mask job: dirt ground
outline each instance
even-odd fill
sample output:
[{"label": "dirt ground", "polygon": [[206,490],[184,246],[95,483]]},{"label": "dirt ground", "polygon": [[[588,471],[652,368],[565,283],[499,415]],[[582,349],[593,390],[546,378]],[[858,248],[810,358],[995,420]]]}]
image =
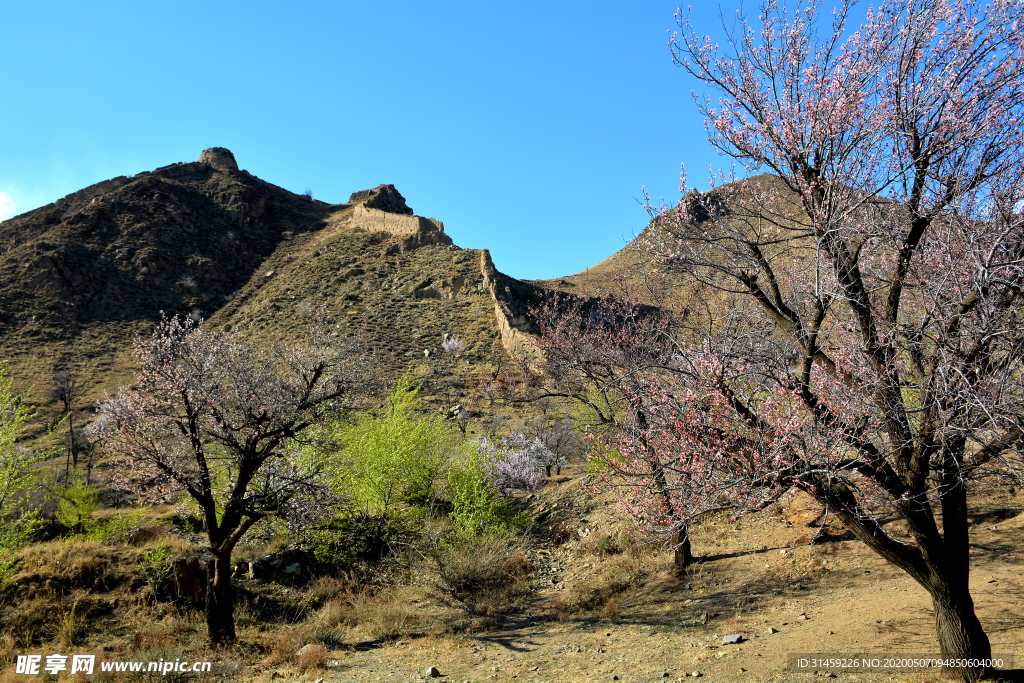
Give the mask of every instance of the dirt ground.
[{"label": "dirt ground", "polygon": [[[395,641],[362,641],[356,632],[349,646],[330,650],[326,668],[299,674],[293,669],[251,670],[254,680],[399,681],[423,680],[427,667],[437,667],[442,681],[488,681],[543,682],[680,680],[697,676],[705,680],[782,681],[826,677],[871,681],[934,681],[935,673],[891,672],[849,673],[836,666],[796,673],[788,665],[796,655],[895,657],[938,656],[930,597],[912,579],[886,564],[841,529],[827,529],[812,546],[810,539],[822,526],[806,500],[796,498],[775,516],[746,520],[715,519],[693,532],[695,553],[702,559],[685,581],[670,577],[668,556],[640,548],[635,557],[594,555],[594,541],[616,528],[611,495],[592,497],[572,475],[560,477],[535,502],[535,510],[549,510],[549,519],[574,525],[567,543],[531,550],[531,560],[537,568],[535,590],[521,610],[492,631],[463,634],[444,632]],[[991,640],[993,655],[1006,661],[994,678],[1024,681],[1024,582],[1021,577],[1024,542],[1024,495],[990,491],[982,504],[975,500],[971,588],[980,618]],[[585,604],[587,597],[612,580],[611,571],[628,583],[598,604]],[[427,621],[452,608],[426,598],[413,605]],[[739,644],[724,644],[724,636],[742,635]]]}]

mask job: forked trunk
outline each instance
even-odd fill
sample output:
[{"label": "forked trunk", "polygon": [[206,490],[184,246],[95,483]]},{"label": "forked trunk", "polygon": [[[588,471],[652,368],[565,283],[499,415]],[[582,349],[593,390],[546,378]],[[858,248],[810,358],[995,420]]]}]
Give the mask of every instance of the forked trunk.
[{"label": "forked trunk", "polygon": [[952,589],[947,585],[931,591],[936,619],[936,630],[942,657],[946,660],[967,660],[966,665],[947,667],[943,668],[944,673],[967,682],[973,682],[986,672],[984,667],[970,664],[991,659],[991,648],[989,640],[976,615],[973,601],[967,588]]},{"label": "forked trunk", "polygon": [[692,554],[690,541],[688,533],[688,529],[685,525],[673,538],[673,542],[675,547],[674,556],[674,569],[676,576],[682,577],[687,569],[693,564],[694,560]]},{"label": "forked trunk", "polygon": [[214,644],[228,644],[234,642],[236,637],[233,615],[233,591],[231,579],[230,552],[217,555],[208,565],[209,579],[207,583],[206,606],[206,615],[210,642]]}]

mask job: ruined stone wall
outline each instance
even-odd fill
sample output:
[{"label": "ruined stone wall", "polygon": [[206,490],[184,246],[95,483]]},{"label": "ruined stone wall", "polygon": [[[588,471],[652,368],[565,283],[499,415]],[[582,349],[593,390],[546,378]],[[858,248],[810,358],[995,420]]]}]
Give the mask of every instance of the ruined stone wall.
[{"label": "ruined stone wall", "polygon": [[443,222],[418,216],[412,216],[387,212],[379,209],[369,208],[363,205],[357,205],[348,224],[352,227],[359,227],[371,232],[384,232],[398,236],[416,236],[422,238],[417,240],[418,243],[452,244],[451,238],[444,234]]},{"label": "ruined stone wall", "polygon": [[496,270],[488,250],[484,248],[481,252],[480,268],[483,278],[484,287],[489,292],[494,303],[495,316],[501,337],[502,344],[512,358],[524,359],[531,368],[536,369],[540,367],[543,359],[543,354],[534,336],[513,326],[510,321],[510,307],[504,299],[500,284],[501,274]]}]

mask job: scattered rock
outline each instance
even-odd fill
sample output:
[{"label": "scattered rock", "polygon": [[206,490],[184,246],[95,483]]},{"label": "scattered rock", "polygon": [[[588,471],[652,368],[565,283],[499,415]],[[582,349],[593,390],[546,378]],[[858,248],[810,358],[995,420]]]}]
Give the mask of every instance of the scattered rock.
[{"label": "scattered rock", "polygon": [[744,639],[742,634],[732,634],[723,637],[723,644],[737,644],[743,642]]},{"label": "scattered rock", "polygon": [[701,677],[702,673],[699,671],[694,671],[689,674],[692,677]]},{"label": "scattered rock", "polygon": [[439,299],[443,298],[442,295],[434,286],[430,285],[416,290],[413,293],[414,297],[418,299],[425,299],[430,298],[435,299]]},{"label": "scattered rock", "polygon": [[662,679],[663,678],[667,678],[670,677],[670,674],[668,670],[663,670],[661,674]]},{"label": "scattered rock", "polygon": [[769,627],[766,632],[768,635],[778,633],[777,629],[773,627]]},{"label": "scattered rock", "polygon": [[801,613],[797,618],[798,621],[804,621],[808,619],[807,615],[803,613]]},{"label": "scattered rock", "polygon": [[436,678],[441,676],[440,671],[434,666],[428,666],[424,673],[425,676],[431,678]]}]

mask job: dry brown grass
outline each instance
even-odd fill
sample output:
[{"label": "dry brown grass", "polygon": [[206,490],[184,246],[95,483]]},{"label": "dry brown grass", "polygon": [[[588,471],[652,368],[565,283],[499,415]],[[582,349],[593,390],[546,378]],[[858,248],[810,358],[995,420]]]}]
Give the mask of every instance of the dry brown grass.
[{"label": "dry brown grass", "polygon": [[421,625],[421,621],[412,603],[418,592],[414,590],[397,588],[388,588],[372,596],[360,595],[350,602],[350,614],[347,622],[358,626],[360,633],[373,639],[384,640],[394,639],[406,634]]},{"label": "dry brown grass", "polygon": [[344,574],[339,577],[319,577],[308,584],[301,598],[302,604],[307,607],[314,608],[322,606],[330,602],[337,602],[351,599],[363,590],[359,583],[353,574]]},{"label": "dry brown grass", "polygon": [[76,644],[76,636],[81,636],[81,631],[87,615],[79,607],[79,600],[75,599],[69,604],[61,605],[54,616],[52,625],[54,641],[66,648]]},{"label": "dry brown grass", "polygon": [[55,581],[72,586],[84,587],[93,578],[107,573],[116,563],[117,550],[98,542],[74,538],[65,540],[57,540],[25,547],[20,554],[19,570],[15,577],[16,583]]},{"label": "dry brown grass", "polygon": [[329,599],[305,624],[321,639],[341,640],[355,630],[359,639],[388,640],[407,635],[422,626],[423,622],[415,607],[422,595],[422,590],[412,587],[390,587],[379,591],[345,592]]},{"label": "dry brown grass", "polygon": [[296,659],[296,653],[304,643],[305,629],[300,629],[293,627],[283,627],[259,635],[256,642],[265,653],[265,657],[262,663],[265,666],[278,666],[291,663]]},{"label": "dry brown grass", "polygon": [[641,543],[627,535],[605,535],[600,537],[593,535],[582,547],[583,552],[603,558],[595,575],[583,577],[568,589],[554,596],[551,607],[561,621],[586,614],[613,619],[621,613],[620,596],[645,582],[648,577],[661,569],[665,559],[654,546]]},{"label": "dry brown grass", "polygon": [[440,548],[435,553],[439,582],[439,590],[444,594],[469,605],[476,614],[496,613],[507,609],[515,598],[530,590],[530,579],[534,571],[520,541],[503,538],[491,538],[480,544],[466,544],[461,546]]}]

